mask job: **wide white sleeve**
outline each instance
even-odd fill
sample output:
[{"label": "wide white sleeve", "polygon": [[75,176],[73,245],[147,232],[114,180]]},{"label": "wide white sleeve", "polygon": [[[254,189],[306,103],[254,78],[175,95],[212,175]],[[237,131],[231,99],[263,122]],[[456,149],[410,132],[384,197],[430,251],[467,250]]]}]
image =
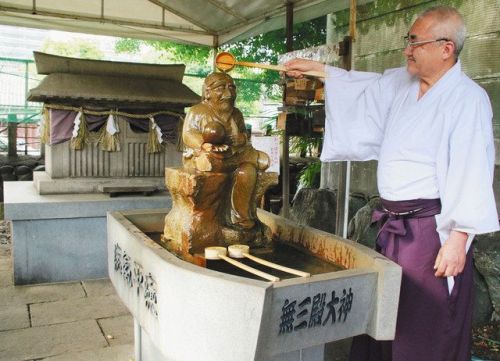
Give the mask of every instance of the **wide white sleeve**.
[{"label": "wide white sleeve", "polygon": [[492,112],[490,102],[484,91],[481,95],[475,94],[464,100],[450,112],[450,116],[456,120],[456,126],[452,128],[448,142],[448,149],[443,151],[438,160],[438,180],[442,205],[442,213],[436,216],[437,228],[442,243],[448,239],[451,229],[469,233],[468,251],[473,235],[492,232],[499,230],[499,223],[493,189],[494,158],[495,154],[492,129]]},{"label": "wide white sleeve", "polygon": [[377,159],[383,135],[384,127],[388,111],[388,105],[383,94],[382,75],[375,73],[350,71],[326,66],[327,76],[325,80],[325,111],[326,115],[324,140],[321,161],[352,160],[364,160]]}]

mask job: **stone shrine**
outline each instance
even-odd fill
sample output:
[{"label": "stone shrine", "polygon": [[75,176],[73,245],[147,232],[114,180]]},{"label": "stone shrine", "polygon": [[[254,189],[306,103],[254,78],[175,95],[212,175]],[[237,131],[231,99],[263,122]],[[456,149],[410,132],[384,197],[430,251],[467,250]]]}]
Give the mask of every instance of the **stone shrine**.
[{"label": "stone shrine", "polygon": [[35,172],[33,182],[4,182],[5,202],[5,218],[12,221],[14,281],[16,285],[101,278],[107,277],[106,212],[128,209],[144,209],[170,206],[171,199],[164,187],[164,168],[181,165],[181,156],[176,143],[180,121],[184,116],[184,107],[199,103],[199,97],[182,83],[185,66],[129,63],[78,59],[35,53],[38,73],[47,75],[37,87],[30,90],[28,101],[44,102],[44,122],[41,133],[45,141],[45,172]]}]

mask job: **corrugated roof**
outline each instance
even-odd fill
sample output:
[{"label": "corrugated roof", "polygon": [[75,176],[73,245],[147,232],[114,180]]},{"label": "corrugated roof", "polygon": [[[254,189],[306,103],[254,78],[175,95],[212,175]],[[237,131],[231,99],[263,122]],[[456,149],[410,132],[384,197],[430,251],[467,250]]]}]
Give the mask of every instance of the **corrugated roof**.
[{"label": "corrugated roof", "polygon": [[201,98],[181,82],[184,72],[184,65],[166,65],[144,64],[76,59],[40,53],[36,53],[35,57],[38,71],[44,74],[48,74],[37,86],[28,92],[28,101],[49,102],[61,101],[74,103],[125,104],[148,104],[152,105],[173,104],[188,106],[198,103]]},{"label": "corrugated roof", "polygon": [[184,76],[185,64],[151,64],[109,61],[84,59],[80,59],[55,55],[39,52],[34,52],[34,56],[38,73],[47,75],[54,73],[62,73],[96,75],[117,76],[135,77],[170,80],[181,82]]},{"label": "corrugated roof", "polygon": [[[0,0],[0,24],[49,29],[53,29],[85,33],[137,38],[168,40],[212,46],[217,43],[221,45],[228,42],[284,27],[285,21],[286,3],[294,3],[294,23],[302,22],[349,7],[349,0],[260,0],[247,1],[227,0],[94,0],[90,1],[46,0]],[[358,5],[374,0],[357,0]]]}]

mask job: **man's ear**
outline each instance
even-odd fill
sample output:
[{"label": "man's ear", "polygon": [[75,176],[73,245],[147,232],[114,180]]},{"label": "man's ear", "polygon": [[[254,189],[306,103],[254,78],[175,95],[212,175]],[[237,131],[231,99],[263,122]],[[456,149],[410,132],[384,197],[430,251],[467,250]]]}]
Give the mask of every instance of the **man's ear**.
[{"label": "man's ear", "polygon": [[451,41],[447,41],[444,46],[443,48],[443,52],[442,54],[443,60],[446,60],[450,58],[455,56],[455,44]]}]

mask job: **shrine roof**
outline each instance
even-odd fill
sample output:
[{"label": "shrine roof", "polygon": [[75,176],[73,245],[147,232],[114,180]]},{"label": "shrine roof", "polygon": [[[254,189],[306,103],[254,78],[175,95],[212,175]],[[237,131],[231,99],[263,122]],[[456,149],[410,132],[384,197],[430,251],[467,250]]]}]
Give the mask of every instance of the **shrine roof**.
[{"label": "shrine roof", "polygon": [[187,106],[200,102],[200,97],[189,88],[182,83],[185,68],[184,64],[162,65],[119,62],[79,59],[51,55],[37,52],[35,57],[38,73],[47,75],[37,86],[28,92],[28,101],[49,102],[59,101],[77,103],[89,102],[121,104],[125,103],[130,104],[136,103],[151,104],[177,104]]}]

